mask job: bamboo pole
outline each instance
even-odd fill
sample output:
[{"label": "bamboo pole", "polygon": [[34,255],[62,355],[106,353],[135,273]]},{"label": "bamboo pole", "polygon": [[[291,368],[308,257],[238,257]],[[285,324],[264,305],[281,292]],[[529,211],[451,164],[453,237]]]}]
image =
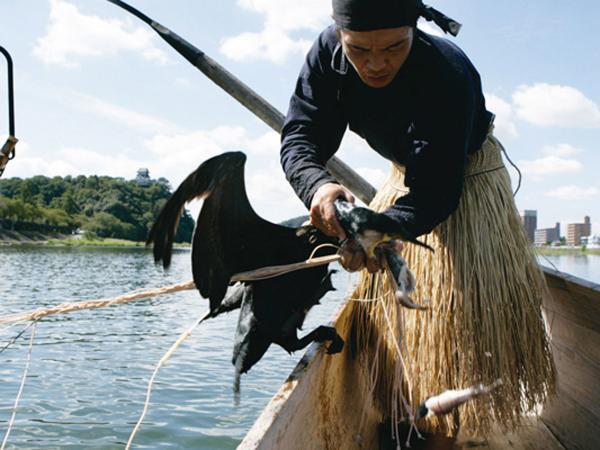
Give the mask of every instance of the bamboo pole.
[{"label": "bamboo pole", "polygon": [[[172,47],[211,80],[253,113],[276,132],[280,133],[283,125],[284,115],[240,80],[203,52],[170,30],[124,2],[120,0],[107,0],[110,2],[126,10],[146,23],[166,41]],[[376,192],[375,188],[371,185],[350,167],[334,155],[327,163],[327,168],[335,178],[366,204],[370,203]]]}]

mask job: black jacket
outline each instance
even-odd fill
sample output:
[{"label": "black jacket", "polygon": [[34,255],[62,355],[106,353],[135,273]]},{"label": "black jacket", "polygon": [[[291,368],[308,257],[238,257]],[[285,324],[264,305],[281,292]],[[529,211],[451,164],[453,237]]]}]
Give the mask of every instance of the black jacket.
[{"label": "black jacket", "polygon": [[462,192],[466,154],[480,149],[494,115],[486,110],[479,74],[463,52],[451,42],[416,30],[410,54],[395,78],[388,86],[377,90],[364,84],[344,55],[332,25],[322,32],[309,52],[299,76],[282,132],[281,162],[288,180],[304,204],[309,208],[314,193],[323,183],[336,181],[325,169],[325,163],[337,150],[347,126],[366,140],[371,147],[383,156],[406,167],[405,182],[410,191],[384,212],[403,224],[415,237],[429,232],[456,209]]}]

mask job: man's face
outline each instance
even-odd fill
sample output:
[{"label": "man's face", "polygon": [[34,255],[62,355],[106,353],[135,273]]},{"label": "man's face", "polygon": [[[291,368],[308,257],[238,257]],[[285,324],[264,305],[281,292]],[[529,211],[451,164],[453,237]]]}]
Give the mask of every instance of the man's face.
[{"label": "man's face", "polygon": [[340,36],[344,52],[357,72],[362,81],[369,86],[375,88],[381,88],[387,86],[394,78],[406,60],[411,49],[413,38],[413,28],[409,26],[361,32],[340,29]]}]

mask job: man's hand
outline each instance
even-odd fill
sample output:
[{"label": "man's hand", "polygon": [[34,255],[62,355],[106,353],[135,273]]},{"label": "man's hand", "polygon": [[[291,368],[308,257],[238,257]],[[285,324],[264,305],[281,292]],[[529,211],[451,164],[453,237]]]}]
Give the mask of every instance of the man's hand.
[{"label": "man's hand", "polygon": [[354,203],[354,198],[350,192],[337,183],[326,183],[319,187],[315,193],[312,200],[310,210],[310,219],[312,224],[326,235],[338,237],[341,241],[346,239],[346,233],[340,225],[336,217],[334,202],[335,199],[341,197],[350,203]]}]

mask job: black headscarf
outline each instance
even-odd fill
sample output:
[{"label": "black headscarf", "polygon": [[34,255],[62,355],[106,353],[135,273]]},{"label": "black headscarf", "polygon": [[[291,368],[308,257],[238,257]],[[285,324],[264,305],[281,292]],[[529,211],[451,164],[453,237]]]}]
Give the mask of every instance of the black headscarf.
[{"label": "black headscarf", "polygon": [[368,31],[405,26],[415,26],[418,18],[422,17],[429,21],[433,21],[445,32],[456,36],[462,25],[431,7],[423,4],[422,0],[332,0],[333,12],[333,18],[338,27],[353,31]]}]

